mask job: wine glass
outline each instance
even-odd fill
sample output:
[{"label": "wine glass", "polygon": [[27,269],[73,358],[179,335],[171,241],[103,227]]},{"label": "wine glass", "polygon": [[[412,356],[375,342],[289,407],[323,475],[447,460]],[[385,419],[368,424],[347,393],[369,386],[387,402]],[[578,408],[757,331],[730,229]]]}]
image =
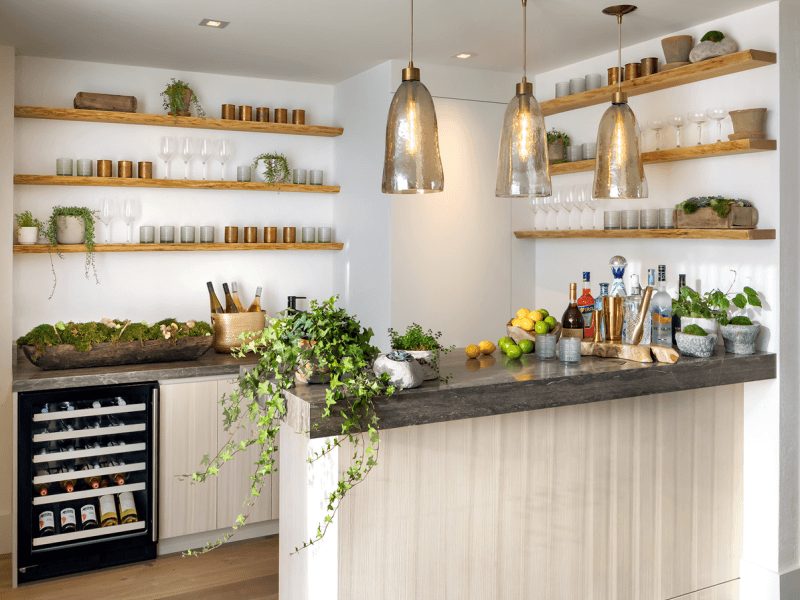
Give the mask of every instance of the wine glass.
[{"label": "wine glass", "polygon": [[529,205],[528,203],[529,208],[534,214],[533,227],[534,231],[536,228],[536,215],[539,211],[539,207],[537,204],[537,197],[531,195],[529,198]]},{"label": "wine glass", "polygon": [[217,147],[217,158],[221,164],[222,168],[221,180],[224,180],[225,168],[225,163],[232,157],[233,153],[233,147],[230,141],[226,140],[220,140]]},{"label": "wine glass", "polygon": [[596,209],[600,207],[601,201],[593,197],[593,190],[591,184],[587,184],[585,187],[586,193],[586,199],[587,205],[593,212],[593,216],[592,221],[593,229],[597,229],[596,222]]},{"label": "wine glass", "polygon": [[127,242],[131,244],[132,230],[132,226],[139,214],[139,202],[137,198],[125,198],[124,204],[121,215],[124,222],[126,223],[128,232]]},{"label": "wine glass", "polygon": [[547,218],[549,214],[552,210],[551,201],[551,197],[536,197],[536,203],[538,208],[544,215],[544,226],[545,230],[548,230],[547,222]]},{"label": "wine glass", "polygon": [[565,186],[562,195],[562,201],[563,207],[567,212],[567,230],[571,229],[570,223],[571,213],[574,208],[574,186]]},{"label": "wine glass", "polygon": [[185,162],[185,175],[184,179],[188,179],[188,165],[194,155],[194,144],[192,138],[184,137],[180,138],[177,152],[179,157]]},{"label": "wine glass", "polygon": [[706,111],[706,115],[711,119],[716,121],[717,125],[717,143],[721,142],[721,133],[722,121],[727,118],[728,114],[727,110],[719,108],[710,108]]},{"label": "wine glass", "polygon": [[656,146],[655,151],[660,151],[661,135],[661,131],[666,127],[666,123],[660,119],[651,119],[649,122],[649,129],[656,131]]},{"label": "wine glass", "polygon": [[104,198],[101,202],[101,206],[98,212],[98,219],[105,225],[105,243],[109,244],[109,233],[110,225],[116,216],[116,206],[113,199],[109,198]]},{"label": "wine glass", "polygon": [[690,121],[697,124],[698,136],[698,141],[697,145],[702,145],[702,124],[707,121],[707,117],[705,112],[691,112],[688,116]]},{"label": "wine glass", "polygon": [[676,147],[679,148],[681,147],[681,139],[682,129],[686,124],[686,118],[682,115],[671,115],[667,120],[670,125],[676,128]]},{"label": "wine glass", "polygon": [[553,212],[555,212],[555,218],[556,230],[560,230],[558,221],[559,213],[564,209],[563,202],[563,192],[562,188],[555,188],[550,198],[550,206]]},{"label": "wine glass", "polygon": [[198,147],[198,155],[203,165],[203,180],[207,180],[207,162],[211,156],[213,150],[211,141],[208,139],[202,138],[204,139],[199,140]]},{"label": "wine glass", "polygon": [[175,154],[177,150],[176,140],[172,137],[166,136],[161,138],[161,141],[159,151],[159,158],[165,163],[165,171],[164,178],[168,179],[168,162]]},{"label": "wine glass", "polygon": [[587,206],[587,200],[586,196],[587,186],[583,185],[579,185],[574,187],[574,194],[573,198],[574,208],[578,210],[580,215],[579,222],[579,226],[581,230],[583,229],[582,224],[582,217],[583,213]]}]

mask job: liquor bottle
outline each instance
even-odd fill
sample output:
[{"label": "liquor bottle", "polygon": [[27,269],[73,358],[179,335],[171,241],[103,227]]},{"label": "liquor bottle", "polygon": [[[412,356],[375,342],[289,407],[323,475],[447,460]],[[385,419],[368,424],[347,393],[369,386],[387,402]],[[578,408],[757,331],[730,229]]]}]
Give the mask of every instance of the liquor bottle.
[{"label": "liquor bottle", "polygon": [[659,265],[658,270],[659,291],[653,297],[651,301],[652,327],[651,343],[659,345],[672,347],[672,298],[666,293],[666,286],[665,265]]},{"label": "liquor bottle", "polygon": [[112,459],[109,466],[116,467],[115,472],[110,475],[110,479],[118,485],[124,485],[127,475],[127,473],[121,468],[125,466],[125,462],[121,460],[117,461]]},{"label": "liquor bottle", "polygon": [[239,313],[245,312],[243,307],[238,296],[238,291],[237,284],[235,281],[231,283],[231,296],[235,305],[236,305],[237,309]]},{"label": "liquor bottle", "polygon": [[39,516],[39,537],[51,536],[55,534],[55,523],[53,510],[48,510],[40,513]]},{"label": "liquor bottle", "polygon": [[584,339],[590,339],[594,336],[593,315],[595,304],[595,299],[591,296],[590,289],[590,272],[583,272],[583,293],[576,303],[583,316],[584,322]]},{"label": "liquor bottle", "polygon": [[[680,321],[681,317],[677,314],[673,314],[672,319],[672,328],[673,332],[672,336],[673,340],[673,345],[677,345],[676,337],[676,333],[681,331]],[[686,274],[679,274],[679,283],[677,293],[677,297],[678,301],[680,298],[682,288],[686,286]]]},{"label": "liquor bottle", "polygon": [[[600,293],[595,302],[594,310],[603,312],[603,302],[602,298],[609,295],[609,283],[600,283]],[[602,330],[603,339],[605,340],[605,324],[604,322]]]},{"label": "liquor bottle", "polygon": [[[40,496],[47,496],[49,489],[49,483],[39,483],[34,485],[35,492]],[[41,477],[49,475],[49,470],[46,465],[39,465],[36,470],[36,476]]]},{"label": "liquor bottle", "polygon": [[648,286],[653,287],[655,290],[655,273],[656,273],[655,269],[649,269],[648,272]]},{"label": "liquor bottle", "polygon": [[101,514],[100,523],[102,527],[115,526],[119,524],[119,520],[115,501],[113,495],[99,496],[100,516]]},{"label": "liquor bottle", "polygon": [[262,287],[260,285],[257,289],[256,294],[252,303],[246,312],[262,312],[260,301],[262,291]]},{"label": "liquor bottle", "polygon": [[585,325],[583,316],[577,306],[577,283],[570,283],[570,302],[568,307],[562,317],[562,337],[578,337],[582,339],[584,335],[584,329]]},{"label": "liquor bottle", "polygon": [[90,501],[82,506],[81,505],[80,522],[80,530],[86,530],[93,529],[98,527],[97,515],[95,505]]},{"label": "liquor bottle", "polygon": [[60,533],[70,533],[76,531],[77,526],[75,510],[73,507],[68,506],[61,508],[60,515]]},{"label": "liquor bottle", "polygon": [[[84,480],[88,486],[89,486],[93,489],[99,489],[101,477],[102,476],[90,473],[84,477]],[[92,463],[87,460],[82,466],[82,469],[89,472],[100,468],[99,463],[96,462]]]},{"label": "liquor bottle", "polygon": [[[77,481],[74,476],[62,481],[61,480],[60,485],[65,491],[69,493],[73,492]],[[74,473],[75,469],[72,465],[65,465],[61,467],[63,473]]]},{"label": "liquor bottle", "polygon": [[226,313],[238,313],[239,311],[232,297],[227,283],[223,283],[223,289],[225,296],[226,303],[225,310]]},{"label": "liquor bottle", "polygon": [[628,344],[632,344],[632,336],[642,299],[638,274],[631,274],[630,277],[631,282],[630,293],[626,298],[623,303],[625,313],[623,331],[623,343]]},{"label": "liquor bottle", "polygon": [[207,285],[209,293],[211,306],[211,313],[218,314],[223,314],[225,311],[221,305],[214,291],[212,282],[207,282]]},{"label": "liquor bottle", "polygon": [[131,492],[123,492],[118,495],[119,501],[119,506],[120,522],[123,524],[137,522],[138,520],[138,515],[137,513],[133,495]]},{"label": "liquor bottle", "polygon": [[614,279],[609,294],[612,297],[626,297],[626,292],[623,279],[627,262],[625,258],[621,256],[614,256],[609,262]]}]

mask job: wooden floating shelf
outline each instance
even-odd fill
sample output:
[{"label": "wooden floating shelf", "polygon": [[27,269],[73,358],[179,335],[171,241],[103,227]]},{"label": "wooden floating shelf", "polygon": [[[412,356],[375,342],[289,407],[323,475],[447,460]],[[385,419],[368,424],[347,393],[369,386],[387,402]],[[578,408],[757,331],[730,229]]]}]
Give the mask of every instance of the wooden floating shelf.
[{"label": "wooden floating shelf", "polygon": [[[653,164],[684,161],[697,159],[772,151],[778,149],[776,140],[750,139],[741,139],[739,140],[677,148],[642,153],[643,164]],[[594,170],[596,161],[593,159],[580,161],[554,164],[550,165],[550,175],[560,175]]]},{"label": "wooden floating shelf", "polygon": [[[751,49],[645,76],[622,83],[622,90],[631,97],[752,69],[776,64],[777,58],[776,53]],[[618,88],[613,85],[542,102],[541,107],[544,117],[599,104],[610,103],[612,93]]]},{"label": "wooden floating shelf", "polygon": [[[343,243],[186,243],[164,244],[126,244],[95,244],[95,252],[168,252],[215,251],[289,251],[298,250],[305,251],[314,250],[331,251],[343,249]],[[14,254],[44,254],[49,252],[50,245],[44,244],[37,244],[35,245],[14,245]],[[59,250],[63,253],[84,253],[88,250],[84,244],[76,245],[58,245]]]},{"label": "wooden floating shelf", "polygon": [[739,240],[776,240],[776,231],[772,229],[639,229],[592,230],[551,230],[515,231],[514,234],[517,239],[658,239]]},{"label": "wooden floating shelf", "polygon": [[307,185],[291,184],[284,183],[280,184],[274,183],[203,180],[147,179],[129,178],[33,175],[22,174],[14,176],[14,185],[87,186],[146,188],[214,189],[225,190],[264,191],[336,194],[340,192],[340,186]]},{"label": "wooden floating shelf", "polygon": [[15,106],[14,116],[20,118],[124,124],[235,131],[326,137],[342,136],[343,128],[309,125],[302,125],[219,119],[162,115],[74,109],[22,106]]}]

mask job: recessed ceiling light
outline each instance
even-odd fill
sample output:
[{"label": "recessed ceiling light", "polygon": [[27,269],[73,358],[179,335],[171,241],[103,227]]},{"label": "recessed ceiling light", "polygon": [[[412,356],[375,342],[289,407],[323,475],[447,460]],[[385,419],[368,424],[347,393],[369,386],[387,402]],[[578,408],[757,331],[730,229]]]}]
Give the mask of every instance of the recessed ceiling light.
[{"label": "recessed ceiling light", "polygon": [[208,19],[204,19],[198,24],[201,26],[205,26],[217,28],[221,29],[226,27],[230,23],[227,21]]},{"label": "recessed ceiling light", "polygon": [[455,58],[464,59],[471,58],[477,56],[477,54],[475,53],[468,53],[464,52],[466,53],[460,53],[453,56],[451,57]]}]

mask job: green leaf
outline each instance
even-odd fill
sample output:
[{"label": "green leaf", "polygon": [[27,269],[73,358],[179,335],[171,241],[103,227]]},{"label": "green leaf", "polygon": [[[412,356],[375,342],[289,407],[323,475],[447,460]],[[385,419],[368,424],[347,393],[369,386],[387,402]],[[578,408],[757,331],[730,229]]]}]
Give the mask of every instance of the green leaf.
[{"label": "green leaf", "polygon": [[742,309],[746,308],[747,302],[747,298],[742,294],[737,294],[733,299],[733,303],[737,308]]}]

